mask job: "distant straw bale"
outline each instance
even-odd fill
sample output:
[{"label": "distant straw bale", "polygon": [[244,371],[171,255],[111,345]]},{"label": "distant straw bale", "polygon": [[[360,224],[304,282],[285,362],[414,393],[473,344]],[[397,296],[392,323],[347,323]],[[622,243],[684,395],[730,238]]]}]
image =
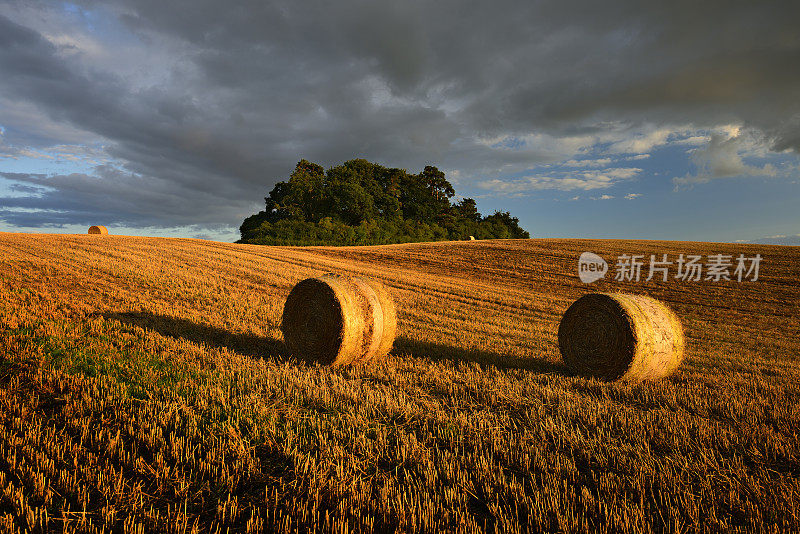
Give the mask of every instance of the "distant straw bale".
[{"label": "distant straw bale", "polygon": [[108,231],[106,227],[104,226],[91,226],[88,231],[88,234],[103,235],[108,235]]},{"label": "distant straw bale", "polygon": [[381,359],[391,350],[396,335],[396,313],[393,301],[384,287],[377,282],[363,278],[343,276],[329,273],[319,277],[303,280],[292,289],[285,303],[282,321],[282,330],[287,348],[295,355],[301,358],[333,366],[364,363]]},{"label": "distant straw bale", "polygon": [[636,383],[645,380],[652,380],[668,376],[678,367],[684,358],[685,342],[681,323],[672,310],[664,304],[650,297],[639,295],[594,293],[581,297],[568,308],[561,321],[558,333],[559,347],[566,365],[578,374],[608,381],[619,380]]}]

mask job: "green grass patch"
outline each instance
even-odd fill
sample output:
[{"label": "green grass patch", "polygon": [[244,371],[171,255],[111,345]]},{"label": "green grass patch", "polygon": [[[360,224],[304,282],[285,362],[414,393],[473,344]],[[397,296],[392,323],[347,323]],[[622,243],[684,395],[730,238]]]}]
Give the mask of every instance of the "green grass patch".
[{"label": "green grass patch", "polygon": [[90,377],[108,376],[125,385],[130,396],[139,399],[148,399],[155,391],[162,394],[166,391],[183,397],[190,389],[189,385],[203,380],[207,374],[186,362],[176,361],[167,357],[168,352],[159,350],[154,352],[137,349],[137,338],[131,339],[125,328],[104,325],[104,332],[98,333],[85,326],[70,324],[64,325],[64,336],[43,334],[44,322],[37,325],[25,325],[7,331],[6,335],[18,337],[17,353],[8,361],[33,361],[35,355],[39,365],[72,374],[78,374]]}]

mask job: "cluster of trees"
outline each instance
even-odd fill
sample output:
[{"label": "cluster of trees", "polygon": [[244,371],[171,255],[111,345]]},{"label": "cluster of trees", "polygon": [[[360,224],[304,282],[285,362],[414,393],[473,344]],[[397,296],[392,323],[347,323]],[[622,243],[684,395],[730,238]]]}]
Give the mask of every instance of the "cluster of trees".
[{"label": "cluster of trees", "polygon": [[528,232],[520,228],[518,219],[501,210],[485,218],[478,212],[475,201],[469,197],[454,203],[450,200],[455,194],[453,187],[436,167],[428,166],[419,174],[410,174],[404,169],[387,168],[361,159],[353,159],[326,171],[319,165],[303,160],[299,162],[287,181],[277,183],[266,199],[265,210],[246,218],[240,228],[242,243],[278,245],[366,245],[445,240],[507,238],[529,238]]}]

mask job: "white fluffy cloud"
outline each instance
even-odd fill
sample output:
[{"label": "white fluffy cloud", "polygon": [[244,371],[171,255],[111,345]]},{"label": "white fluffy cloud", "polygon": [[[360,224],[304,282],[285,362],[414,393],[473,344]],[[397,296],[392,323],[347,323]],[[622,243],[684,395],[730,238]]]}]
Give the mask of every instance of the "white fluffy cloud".
[{"label": "white fluffy cloud", "polygon": [[707,182],[714,179],[748,176],[758,176],[773,177],[777,175],[778,171],[772,164],[768,163],[759,166],[747,164],[742,157],[746,155],[756,156],[765,154],[764,143],[735,129],[729,137],[719,133],[713,133],[705,146],[690,151],[690,159],[697,169],[696,173],[674,178],[673,181],[677,187]]},{"label": "white fluffy cloud", "polygon": [[507,194],[517,194],[525,192],[544,190],[572,191],[579,190],[585,191],[608,188],[619,182],[633,178],[643,170],[639,168],[611,168],[600,170],[590,170],[556,176],[530,176],[512,180],[493,179],[481,181],[477,185],[482,188],[496,193]]},{"label": "white fluffy cloud", "polygon": [[595,159],[590,159],[578,160],[572,159],[567,161],[563,163],[564,166],[571,167],[604,167],[610,165],[612,162],[611,158],[599,158]]}]

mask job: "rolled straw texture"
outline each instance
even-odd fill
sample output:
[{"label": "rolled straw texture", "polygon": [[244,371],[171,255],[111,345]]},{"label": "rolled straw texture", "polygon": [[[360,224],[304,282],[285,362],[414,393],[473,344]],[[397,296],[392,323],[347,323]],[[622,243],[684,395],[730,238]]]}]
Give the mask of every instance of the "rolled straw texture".
[{"label": "rolled straw texture", "polygon": [[639,295],[594,293],[581,297],[568,308],[561,320],[558,335],[559,347],[565,364],[577,374],[609,381],[621,380],[634,383],[666,377],[678,368],[685,355],[685,342],[681,322],[668,306],[650,297]]},{"label": "rolled straw texture", "polygon": [[371,328],[370,336],[371,340],[369,348],[360,356],[360,362],[365,363],[383,358],[391,350],[396,336],[397,320],[394,302],[383,285],[373,280],[365,278],[354,278],[355,283],[359,286],[360,293],[366,297],[372,309],[364,313],[372,317],[375,326]]},{"label": "rolled straw texture", "polygon": [[294,287],[287,298],[283,311],[282,330],[287,348],[299,358],[334,366],[363,363],[381,358],[387,354],[393,344],[396,330],[396,315],[393,302],[383,286],[375,281],[354,277],[347,277],[329,273],[319,277],[303,280]]},{"label": "rolled straw texture", "polygon": [[108,231],[106,227],[104,226],[91,226],[88,231],[88,234],[108,235]]}]

